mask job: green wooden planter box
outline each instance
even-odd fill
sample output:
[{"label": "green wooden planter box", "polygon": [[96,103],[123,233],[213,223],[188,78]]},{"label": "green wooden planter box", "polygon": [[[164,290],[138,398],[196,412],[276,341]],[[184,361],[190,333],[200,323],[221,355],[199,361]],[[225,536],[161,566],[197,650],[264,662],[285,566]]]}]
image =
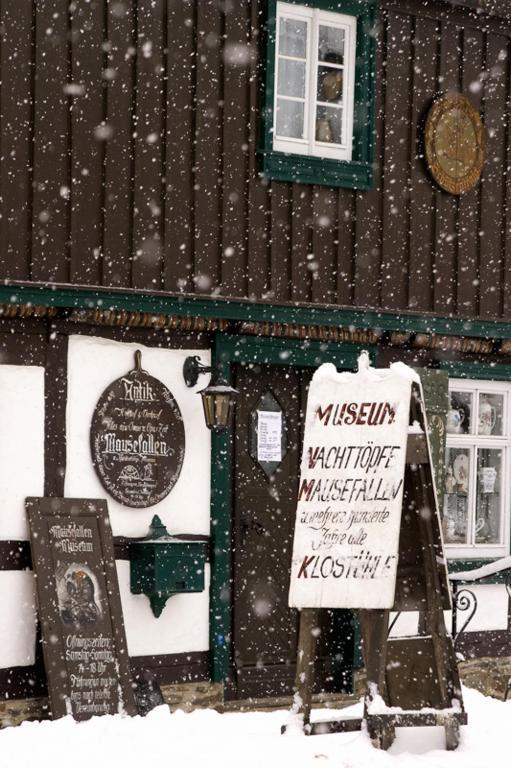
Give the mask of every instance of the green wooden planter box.
[{"label": "green wooden planter box", "polygon": [[207,542],[181,539],[170,536],[156,515],[152,522],[149,537],[129,544],[130,566],[130,589],[133,594],[144,594],[149,598],[153,614],[159,617],[169,598],[174,594],[200,592],[205,588],[204,574],[207,557]]}]

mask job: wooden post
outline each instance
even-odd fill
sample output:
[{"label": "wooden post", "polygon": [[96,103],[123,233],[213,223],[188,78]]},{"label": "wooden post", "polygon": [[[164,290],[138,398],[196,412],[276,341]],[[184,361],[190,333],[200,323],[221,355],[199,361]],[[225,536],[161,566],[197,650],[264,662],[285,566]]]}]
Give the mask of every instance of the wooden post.
[{"label": "wooden post", "polygon": [[370,715],[368,718],[368,708],[374,697],[379,694],[385,702],[387,698],[386,681],[386,665],[389,619],[389,610],[360,610],[359,615],[362,633],[367,680],[366,689],[366,695],[364,699],[364,717],[367,723],[369,734],[374,746],[386,750],[392,745],[395,737],[395,728],[389,724],[375,726]]},{"label": "wooden post", "polygon": [[314,672],[316,641],[315,631],[318,621],[318,610],[307,608],[299,611],[299,631],[295,686],[296,691],[295,696],[296,706],[292,709],[302,717],[304,730],[309,726],[310,718]]},{"label": "wooden post", "polygon": [[[447,708],[451,706],[447,684],[448,676],[448,656],[447,639],[441,599],[441,588],[436,557],[432,523],[432,518],[435,508],[432,469],[431,465],[418,464],[416,468],[417,477],[413,485],[416,508],[419,520],[426,589],[426,619],[429,632],[431,633],[439,688],[443,704]],[[411,422],[418,420],[425,433],[426,425],[422,405],[417,392],[414,387],[411,403]],[[429,472],[425,471],[428,466]]]},{"label": "wooden post", "polygon": [[370,700],[373,694],[378,694],[385,698],[386,694],[385,669],[385,662],[387,651],[387,646],[389,615],[389,610],[360,610],[359,614],[363,640],[364,656],[367,678],[367,686]]},{"label": "wooden post", "polygon": [[[448,709],[452,704],[448,681],[453,677],[449,673],[450,657],[449,646],[440,596],[441,587],[436,558],[432,521],[432,515],[435,508],[432,469],[430,465],[428,473],[427,466],[420,464],[416,466],[417,481],[413,483],[416,511],[419,516],[419,525],[424,567],[426,591],[426,608],[424,616],[426,627],[431,634],[438,686],[443,706]],[[444,725],[447,751],[456,749],[459,743],[460,727],[457,719],[447,716]],[[425,433],[426,423],[422,404],[414,388],[411,404],[411,420],[418,419]]]}]

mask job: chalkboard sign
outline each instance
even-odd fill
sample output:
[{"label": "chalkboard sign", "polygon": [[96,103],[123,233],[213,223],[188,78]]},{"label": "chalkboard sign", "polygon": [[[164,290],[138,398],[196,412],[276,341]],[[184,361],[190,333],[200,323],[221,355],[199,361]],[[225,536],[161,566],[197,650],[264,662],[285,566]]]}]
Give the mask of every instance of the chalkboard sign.
[{"label": "chalkboard sign", "polygon": [[70,713],[76,720],[85,720],[95,715],[124,713],[136,714],[132,688],[109,518],[105,501],[55,498],[28,498],[26,502],[45,666],[47,676],[51,715],[54,719]]},{"label": "chalkboard sign", "polygon": [[164,384],[141,369],[141,353],[136,351],[136,368],[110,384],[100,397],[93,416],[91,428],[91,450],[94,467],[105,490],[117,501],[128,507],[143,508],[156,504],[167,496],[179,478],[184,456],[185,441],[183,420],[178,406],[173,396]]}]

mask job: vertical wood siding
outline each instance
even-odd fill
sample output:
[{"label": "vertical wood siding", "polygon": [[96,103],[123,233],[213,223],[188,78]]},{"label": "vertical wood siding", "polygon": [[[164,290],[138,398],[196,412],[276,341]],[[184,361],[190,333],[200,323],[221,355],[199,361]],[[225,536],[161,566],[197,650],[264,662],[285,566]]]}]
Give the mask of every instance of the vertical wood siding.
[{"label": "vertical wood siding", "polygon": [[[385,0],[379,13],[374,187],[368,192],[268,181],[259,175],[258,151],[266,0],[99,0],[70,4],[65,0],[6,0],[1,6],[0,87],[0,278],[258,298],[511,319],[511,224],[509,24],[433,3],[424,4],[409,0]],[[484,117],[488,154],[481,183],[462,197],[449,196],[434,185],[425,169],[422,136],[426,114],[435,94],[451,89],[467,92]]]},{"label": "vertical wood siding", "polygon": [[[172,109],[165,110],[165,185],[163,242],[164,264],[163,286],[165,290],[191,291],[191,266],[193,259],[194,225],[195,218],[193,200],[194,192],[195,132],[194,95],[197,85],[197,53],[195,41],[195,31],[196,23],[194,3],[190,0],[169,0],[168,5],[167,30],[167,62],[165,90],[166,104],[172,105]],[[189,137],[186,142],[181,137]]]}]

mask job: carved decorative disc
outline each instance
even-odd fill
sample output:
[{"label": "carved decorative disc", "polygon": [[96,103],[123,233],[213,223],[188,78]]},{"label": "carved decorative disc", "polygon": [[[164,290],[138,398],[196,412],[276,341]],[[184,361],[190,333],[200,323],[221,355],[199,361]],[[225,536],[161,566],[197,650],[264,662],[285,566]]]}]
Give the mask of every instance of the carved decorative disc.
[{"label": "carved decorative disc", "polygon": [[435,101],[428,115],[425,131],[425,142],[426,158],[429,169],[436,182],[446,191],[458,195],[468,191],[477,183],[481,175],[485,154],[485,141],[484,128],[480,115],[465,95],[457,93],[452,93],[441,97]]}]

